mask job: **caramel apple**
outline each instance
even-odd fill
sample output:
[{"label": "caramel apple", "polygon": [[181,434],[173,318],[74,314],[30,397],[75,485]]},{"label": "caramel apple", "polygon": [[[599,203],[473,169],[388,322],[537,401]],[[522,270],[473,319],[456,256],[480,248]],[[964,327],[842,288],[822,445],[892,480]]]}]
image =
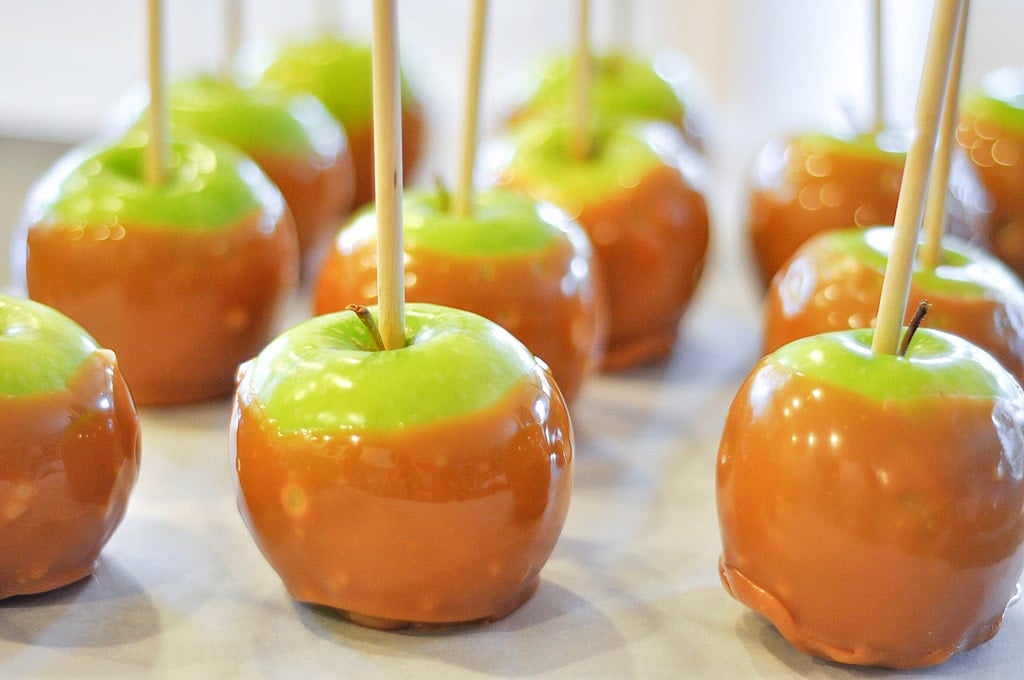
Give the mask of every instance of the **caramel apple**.
[{"label": "caramel apple", "polygon": [[571,129],[566,125],[540,121],[517,130],[508,140],[491,148],[491,166],[499,174],[498,183],[560,206],[581,224],[592,242],[609,302],[608,342],[602,364],[604,368],[619,369],[664,357],[672,351],[681,322],[703,270],[710,232],[706,201],[701,190],[703,163],[674,126],[653,122],[594,126],[590,154],[580,159],[570,152]]},{"label": "caramel apple", "polygon": [[[539,204],[522,195],[505,190],[491,190],[477,194],[469,216],[453,215],[446,190],[406,192],[404,205],[406,299],[412,302],[430,302],[478,313],[506,328],[549,366],[567,401],[571,402],[587,376],[598,366],[604,339],[604,299],[595,288],[589,241],[580,227],[552,204]],[[376,215],[368,211],[340,232],[314,285],[314,312],[318,314],[344,309],[349,303],[376,304]]]},{"label": "caramel apple", "polygon": [[[311,41],[286,45],[262,71],[260,82],[265,86],[316,95],[342,125],[347,135],[355,169],[355,205],[360,206],[374,199],[373,128],[371,86],[371,52],[368,46],[355,44],[326,35]],[[403,176],[407,180],[412,176],[422,156],[426,127],[424,110],[411,85],[402,78],[402,144]]]},{"label": "caramel apple", "polygon": [[[766,288],[772,277],[804,241],[823,231],[893,223],[906,156],[907,138],[903,133],[886,130],[874,135],[845,136],[813,132],[771,140],[760,150],[751,169],[749,183],[747,233],[758,280]],[[958,153],[951,168],[947,211],[951,232],[966,237],[985,234],[989,214],[986,195],[970,169]]]},{"label": "caramel apple", "polygon": [[178,136],[171,144],[165,181],[155,184],[144,179],[144,157],[149,135],[138,129],[117,140],[74,150],[57,163],[37,184],[27,200],[16,240],[16,268],[31,297],[58,309],[85,327],[102,346],[113,349],[138,404],[173,404],[225,396],[232,392],[237,365],[257,353],[274,335],[281,314],[296,285],[298,264],[295,230],[281,194],[252,161],[220,143]]},{"label": "caramel apple", "polygon": [[70,584],[91,574],[101,550],[123,518],[138,473],[140,441],[139,422],[134,405],[113,353],[100,347],[81,327],[56,311],[41,304],[0,294],[0,598],[43,592]]},{"label": "caramel apple", "polygon": [[[892,228],[876,227],[865,230],[843,230],[820,234],[802,245],[771,282],[764,301],[764,353],[769,353],[798,338],[830,331],[869,327],[874,325],[886,266],[892,245]],[[911,280],[910,299],[928,299],[933,304],[926,321],[929,327],[957,334],[989,352],[1019,379],[1024,378],[1024,288],[1017,276],[992,256],[954,237],[946,236],[944,240],[938,267],[925,267],[917,263]]]},{"label": "caramel apple", "polygon": [[986,245],[1018,274],[1024,276],[1024,68],[1005,68],[987,75],[979,89],[965,97],[961,110],[961,119],[956,134],[957,140],[966,153],[991,197],[993,209],[990,231],[986,236]]},{"label": "caramel apple", "polygon": [[411,302],[406,308],[405,346],[384,350],[375,334],[351,312],[328,313],[289,329],[242,369],[233,407],[230,444],[236,472],[239,510],[255,541],[294,599],[335,608],[357,623],[379,629],[500,619],[531,597],[566,516],[572,486],[573,438],[567,407],[548,370],[510,334],[492,322],[469,312]]}]

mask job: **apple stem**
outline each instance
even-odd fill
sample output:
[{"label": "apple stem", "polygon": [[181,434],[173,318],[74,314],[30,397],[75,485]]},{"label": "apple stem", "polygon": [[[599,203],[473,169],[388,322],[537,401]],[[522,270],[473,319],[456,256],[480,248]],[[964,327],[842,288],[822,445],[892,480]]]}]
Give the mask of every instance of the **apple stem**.
[{"label": "apple stem", "polygon": [[589,0],[579,0],[577,19],[577,50],[575,68],[575,118],[570,141],[570,156],[580,162],[589,158],[592,152],[589,122],[591,103],[592,57],[589,40],[590,6]]},{"label": "apple stem", "polygon": [[930,171],[938,124],[936,114],[940,109],[949,68],[956,19],[962,0],[937,0],[933,14],[915,112],[914,131],[908,153],[895,216],[893,242],[885,272],[872,347],[873,353],[896,354],[908,298],[928,176]]},{"label": "apple stem", "polygon": [[371,312],[366,306],[359,304],[350,304],[345,309],[354,313],[364,325],[368,331],[372,342],[372,351],[382,351],[385,349],[383,339],[378,325]]},{"label": "apple stem", "polygon": [[873,133],[877,135],[885,128],[885,110],[886,106],[885,95],[883,29],[883,5],[882,0],[874,0],[872,14],[873,80],[872,85],[874,97]]},{"label": "apple stem", "polygon": [[237,61],[242,41],[242,25],[243,21],[241,0],[225,0],[224,10],[225,32],[225,50],[221,67],[221,77],[226,82],[233,81],[234,66]]},{"label": "apple stem", "polygon": [[163,51],[162,0],[149,0],[147,16],[148,48],[148,73],[150,101],[148,133],[149,137],[145,156],[144,169],[146,182],[153,187],[164,183],[168,166],[169,148],[167,140],[167,111],[163,73]]},{"label": "apple stem", "polygon": [[464,119],[460,168],[458,190],[455,195],[454,206],[455,214],[462,217],[468,216],[472,213],[473,176],[476,151],[481,93],[481,80],[487,11],[487,0],[474,0],[471,19],[471,31],[468,63],[466,96],[464,108]]},{"label": "apple stem", "polygon": [[403,188],[401,143],[402,139],[400,111],[400,79],[398,51],[398,31],[395,0],[373,0],[373,38],[372,42],[374,171],[378,241],[377,277],[380,324],[384,347],[390,349],[405,347],[404,278],[404,251],[402,221],[402,192]]},{"label": "apple stem", "polygon": [[927,299],[922,299],[919,303],[918,307],[908,325],[904,333],[897,355],[901,357],[905,357],[909,348],[909,346],[916,332],[921,325],[925,316],[931,308],[931,304]]},{"label": "apple stem", "polygon": [[434,180],[435,190],[437,193],[439,204],[439,211],[442,213],[447,213],[451,208],[451,195],[449,190],[443,179],[440,175],[435,175]]},{"label": "apple stem", "polygon": [[957,19],[953,51],[943,103],[938,136],[923,221],[924,239],[918,254],[919,263],[923,268],[934,269],[941,261],[941,244],[944,228],[944,220],[954,134],[957,123],[958,103],[969,6],[969,0],[963,0]]}]

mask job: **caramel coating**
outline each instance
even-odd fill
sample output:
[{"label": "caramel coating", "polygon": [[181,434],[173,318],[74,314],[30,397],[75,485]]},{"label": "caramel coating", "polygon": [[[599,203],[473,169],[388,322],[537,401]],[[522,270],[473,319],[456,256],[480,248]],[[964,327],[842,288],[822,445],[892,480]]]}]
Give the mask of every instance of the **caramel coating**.
[{"label": "caramel coating", "polygon": [[1020,276],[1024,276],[1024,135],[1000,127],[997,123],[964,115],[956,131],[957,141],[966,152],[977,173],[990,195],[993,203],[993,212],[990,229],[986,236],[986,243],[996,256],[1006,263]]},{"label": "caramel coating", "polygon": [[727,418],[717,463],[718,511],[724,546],[719,568],[725,588],[740,601],[767,617],[795,647],[843,663],[910,668],[938,664],[955,652],[970,649],[995,635],[1024,565],[1024,471],[1019,404],[944,395],[928,400],[884,405],[762,360],[740,389]]},{"label": "caramel coating", "polygon": [[316,437],[281,434],[252,397],[240,389],[234,405],[230,443],[236,467],[239,509],[259,548],[295,599],[336,608],[356,623],[380,629],[499,619],[525,602],[537,587],[540,571],[555,545],[567,512],[572,483],[573,441],[567,408],[559,392],[527,379],[490,409],[451,421],[392,432],[362,432]]},{"label": "caramel coating", "polygon": [[28,227],[25,269],[29,297],[58,309],[84,327],[103,346],[113,349],[138,405],[185,403],[226,396],[232,392],[237,365],[255,355],[276,333],[280,316],[296,285],[298,264],[294,229],[289,212],[284,211],[276,224],[268,224],[261,210],[235,226],[211,233],[145,227],[92,225],[82,228],[57,225],[35,225]]},{"label": "caramel coating", "polygon": [[[373,201],[375,193],[374,158],[373,147],[373,128],[372,123],[357,129],[346,128],[355,172],[355,194],[352,208],[357,208]],[[426,122],[424,110],[417,101],[403,102],[401,118],[403,181],[408,183],[416,170],[425,149]]]},{"label": "caramel coating", "polygon": [[0,598],[43,592],[67,585],[91,574],[100,551],[121,521],[138,473],[140,449],[139,423],[134,404],[111,352],[102,350],[93,353],[74,374],[65,389],[25,398],[0,396]]}]

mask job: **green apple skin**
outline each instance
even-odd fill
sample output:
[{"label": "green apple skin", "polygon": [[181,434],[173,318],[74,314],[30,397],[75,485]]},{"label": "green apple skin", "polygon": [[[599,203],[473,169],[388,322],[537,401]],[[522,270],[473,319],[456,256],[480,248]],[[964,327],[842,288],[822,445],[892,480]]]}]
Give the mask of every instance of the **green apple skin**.
[{"label": "green apple skin", "polygon": [[702,158],[692,150],[675,127],[659,122],[595,125],[591,132],[593,153],[586,159],[576,159],[569,153],[570,126],[566,123],[554,125],[538,121],[520,128],[487,150],[483,166],[496,175],[498,185],[525,192],[537,200],[555,203],[581,224],[591,240],[608,299],[609,333],[602,367],[615,370],[662,358],[672,352],[680,322],[701,278],[710,236],[707,205],[703,194],[706,166]]},{"label": "green apple skin", "polygon": [[998,257],[1005,262],[1020,276],[1024,276],[1024,68],[1007,67],[991,73],[984,78],[980,87],[966,94],[961,109],[961,117],[956,133],[957,142],[963,148],[991,197],[993,215],[983,243]]},{"label": "green apple skin", "polygon": [[298,280],[297,244],[293,221],[280,193],[252,161],[224,142],[188,136],[178,131],[171,141],[166,181],[156,186],[146,181],[143,171],[147,138],[145,131],[133,130],[123,137],[71,151],[40,179],[28,197],[16,235],[15,272],[31,298],[52,306],[81,324],[105,347],[113,349],[140,405],[186,403],[231,394],[236,366],[253,355],[273,337]]},{"label": "green apple skin", "polygon": [[[433,303],[475,312],[505,327],[550,367],[566,399],[571,403],[585,380],[599,364],[605,338],[605,302],[594,267],[591,245],[582,227],[551,203],[539,203],[517,192],[493,188],[475,193],[469,215],[454,215],[447,192],[436,190],[407,192],[403,204],[406,287],[406,300]],[[375,211],[367,210],[341,231],[314,284],[314,311],[318,314],[340,310],[353,303],[368,305],[376,304],[376,264],[377,236]]]},{"label": "green apple skin", "polygon": [[[706,121],[689,90],[693,89],[694,78],[691,66],[682,55],[665,53],[646,60],[619,51],[595,55],[593,66],[592,89],[592,103],[595,115],[607,121],[635,118],[661,120],[679,127],[696,150],[704,152],[706,139]],[[534,119],[564,116],[570,108],[574,86],[573,57],[564,55],[549,59],[537,67],[538,77],[535,85],[510,120],[515,125]]]},{"label": "green apple skin", "polygon": [[[892,243],[892,227],[873,227],[822,233],[803,244],[773,279],[764,299],[764,352],[768,353],[797,338],[824,332],[874,326],[882,283]],[[939,267],[926,268],[915,262],[909,298],[913,301],[926,299],[933,303],[925,323],[929,327],[957,334],[980,346],[999,360],[1007,370],[1019,378],[1024,378],[1024,287],[1016,275],[994,257],[952,236],[943,238]],[[908,305],[907,319],[914,313],[914,305]]]},{"label": "green apple skin", "polygon": [[76,323],[46,305],[0,294],[0,506],[5,510],[0,517],[0,598],[44,592],[70,584],[92,573],[100,552],[122,519],[138,473],[140,440],[138,415],[113,353],[99,347],[93,338]]},{"label": "green apple skin", "polygon": [[[372,122],[372,54],[370,46],[348,42],[328,34],[308,41],[286,44],[261,68],[258,78],[261,86],[293,93],[307,93],[316,96],[342,125],[348,138],[356,173],[356,191],[354,206],[361,206],[372,200],[374,192]],[[423,154],[426,123],[422,103],[403,72],[401,80],[403,176],[408,184]]]},{"label": "green apple skin", "polygon": [[256,543],[295,599],[335,608],[355,622],[380,629],[500,619],[530,597],[564,523],[571,491],[573,444],[568,409],[546,366],[500,326],[467,311],[410,302],[406,307],[407,347],[376,352],[366,327],[349,311],[318,316],[285,332],[240,370],[232,418],[230,443],[236,469],[239,510]]},{"label": "green apple skin", "polygon": [[738,600],[767,617],[796,648],[840,663],[901,668],[929,667],[996,635],[1007,604],[1015,598],[1024,560],[1024,396],[1020,384],[987,353],[960,337],[921,327],[914,336],[906,356],[874,354],[871,349],[872,329],[834,332],[796,340],[759,361],[736,394],[727,416],[718,455],[716,489],[723,550],[719,566],[724,587]]},{"label": "green apple skin", "polygon": [[72,320],[48,306],[29,300],[18,299],[0,293],[0,397],[25,397],[64,388],[71,377],[88,357],[99,349],[94,339]]}]

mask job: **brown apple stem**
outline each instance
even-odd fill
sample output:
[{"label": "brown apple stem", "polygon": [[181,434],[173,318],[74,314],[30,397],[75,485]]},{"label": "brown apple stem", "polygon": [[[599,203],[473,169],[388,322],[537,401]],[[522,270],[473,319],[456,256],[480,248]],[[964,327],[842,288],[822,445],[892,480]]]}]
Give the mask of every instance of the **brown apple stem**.
[{"label": "brown apple stem", "polygon": [[872,11],[873,26],[872,31],[873,75],[872,87],[874,98],[874,109],[872,129],[875,135],[885,129],[885,114],[886,104],[885,97],[883,27],[883,5],[882,0],[874,0]]},{"label": "brown apple stem", "polygon": [[144,162],[144,174],[146,182],[153,187],[164,183],[167,171],[169,154],[169,145],[167,139],[167,119],[168,115],[163,74],[163,35],[162,4],[161,0],[149,0],[147,16],[148,48],[148,74],[150,97],[148,132],[148,140]]},{"label": "brown apple stem", "polygon": [[471,29],[467,76],[466,98],[464,104],[464,119],[458,189],[454,198],[454,214],[464,217],[471,215],[472,208],[474,162],[476,157],[481,91],[481,80],[487,9],[487,0],[474,0],[471,18]]},{"label": "brown apple stem", "polygon": [[221,69],[221,78],[226,82],[233,82],[234,67],[237,61],[242,41],[242,25],[243,21],[241,0],[225,0],[224,10],[225,34],[225,47]]},{"label": "brown apple stem", "polygon": [[345,309],[354,313],[365,326],[371,338],[373,351],[380,351],[384,350],[384,343],[377,323],[369,309],[365,306],[360,304],[350,304]]},{"label": "brown apple stem", "polygon": [[918,253],[918,261],[922,267],[932,269],[940,264],[942,249],[941,245],[944,228],[945,211],[954,135],[958,116],[958,103],[969,6],[969,0],[963,0],[957,18],[954,45],[947,84],[945,91],[932,171],[929,183],[923,223],[924,239]]},{"label": "brown apple stem", "polygon": [[914,132],[908,153],[895,216],[893,241],[884,276],[875,332],[872,343],[872,352],[892,355],[896,354],[908,297],[919,230],[924,207],[925,192],[931,165],[938,124],[937,120],[949,71],[956,20],[962,0],[937,0],[933,14],[914,117]]},{"label": "brown apple stem", "polygon": [[437,193],[439,204],[439,211],[446,214],[451,208],[452,201],[450,192],[442,177],[439,175],[435,175],[434,180],[435,190]]},{"label": "brown apple stem", "polygon": [[589,39],[590,8],[589,0],[578,0],[577,29],[577,51],[575,59],[575,119],[571,130],[570,149],[571,157],[579,161],[587,160],[591,155],[591,138],[589,120],[591,109],[591,85],[593,65]]},{"label": "brown apple stem", "polygon": [[372,67],[373,73],[373,126],[375,186],[378,244],[378,260],[377,275],[380,327],[385,350],[406,347],[404,308],[404,254],[402,212],[402,171],[400,100],[400,84],[396,0],[374,0],[373,11]]},{"label": "brown apple stem", "polygon": [[899,347],[897,355],[901,357],[905,357],[914,335],[922,323],[924,318],[931,308],[931,304],[927,299],[922,299],[919,303],[918,307],[903,334],[903,338]]}]

